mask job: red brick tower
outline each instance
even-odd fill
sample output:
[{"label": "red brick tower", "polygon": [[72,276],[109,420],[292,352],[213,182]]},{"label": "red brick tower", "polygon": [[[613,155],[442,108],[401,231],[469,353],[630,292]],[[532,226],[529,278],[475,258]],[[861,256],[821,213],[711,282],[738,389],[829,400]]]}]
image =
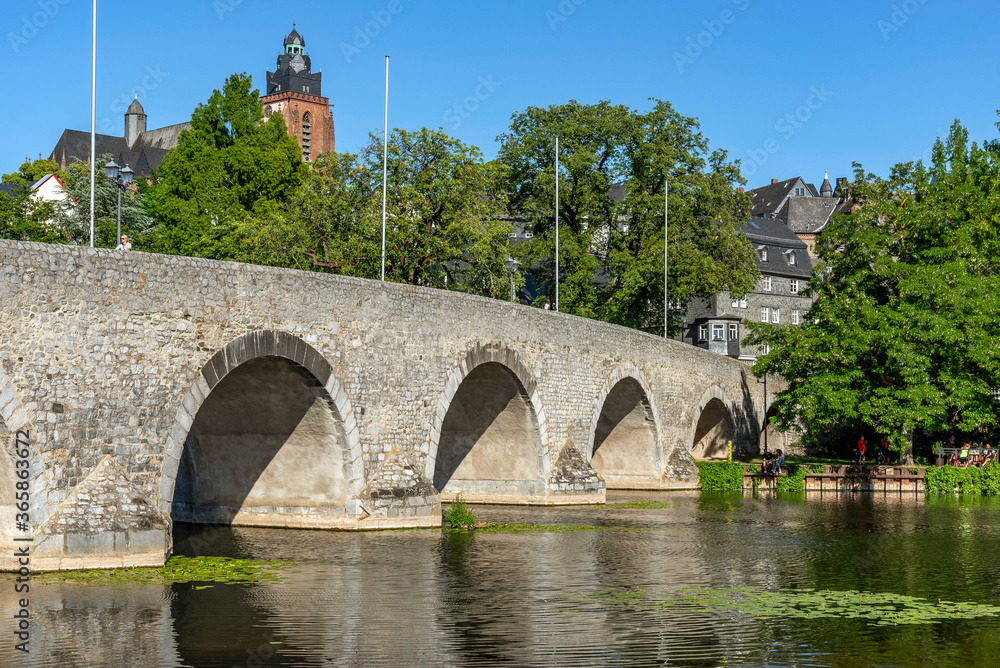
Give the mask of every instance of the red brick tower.
[{"label": "red brick tower", "polygon": [[305,161],[313,161],[323,153],[335,151],[335,138],[333,117],[328,98],[321,96],[321,72],[311,73],[311,59],[305,52],[305,42],[294,28],[284,41],[284,52],[278,58],[275,72],[267,72],[267,94],[259,98],[265,118],[274,113],[282,113],[287,126],[289,134],[297,138]]}]

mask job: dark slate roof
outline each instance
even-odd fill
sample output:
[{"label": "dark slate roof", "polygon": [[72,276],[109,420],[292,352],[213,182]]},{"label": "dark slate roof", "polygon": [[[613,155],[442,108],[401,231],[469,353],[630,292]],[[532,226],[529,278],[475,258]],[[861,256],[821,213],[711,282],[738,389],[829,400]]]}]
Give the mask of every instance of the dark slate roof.
[{"label": "dark slate roof", "polygon": [[776,213],[796,182],[801,178],[795,177],[790,179],[758,188],[752,191],[752,204],[751,216],[762,216]]},{"label": "dark slate roof", "polygon": [[[761,273],[807,278],[811,275],[812,264],[808,254],[806,244],[795,235],[781,219],[753,218],[740,227],[756,251],[756,264]],[[767,261],[761,261],[760,248],[767,248]],[[789,264],[789,250],[795,253],[795,265]]]},{"label": "dark slate roof", "polygon": [[[89,132],[72,130],[65,130],[51,153],[50,159],[62,165],[64,160],[67,166],[77,159],[84,162],[89,162],[91,137]],[[96,134],[96,153],[98,157],[107,153],[117,156],[122,152],[130,149],[124,137],[116,137],[100,134]]]},{"label": "dark slate roof", "polygon": [[16,198],[18,196],[18,192],[20,188],[20,185],[15,183],[0,183],[0,193],[7,195],[12,198]]},{"label": "dark slate roof", "polygon": [[849,214],[853,213],[855,207],[859,203],[852,197],[841,200],[840,204],[836,208],[835,213],[842,214]]},{"label": "dark slate roof", "polygon": [[144,109],[141,104],[137,98],[131,103],[126,112],[127,115],[134,114],[145,115]]},{"label": "dark slate roof", "polygon": [[828,221],[830,216],[836,209],[840,198],[822,197],[790,197],[777,217],[784,220],[788,228],[795,233],[814,233],[823,229]]},{"label": "dark slate roof", "polygon": [[[111,154],[120,165],[127,163],[135,170],[136,174],[149,174],[151,170],[158,169],[164,157],[169,150],[177,146],[181,132],[191,127],[188,122],[148,131],[139,135],[134,145],[130,147],[124,138],[100,134],[96,135],[96,155]],[[65,130],[49,158],[62,166],[64,157],[67,166],[77,159],[87,163],[90,155],[90,133],[85,131]]]},{"label": "dark slate roof", "polygon": [[190,121],[161,128],[150,130],[139,135],[133,150],[138,151],[142,149],[151,148],[168,150],[177,146],[179,142],[179,136],[182,131],[192,128]]},{"label": "dark slate roof", "polygon": [[820,195],[815,185],[807,183],[806,186],[809,191],[813,197],[819,197]]},{"label": "dark slate roof", "polygon": [[293,30],[285,37],[284,45],[296,45],[305,46],[304,40],[299,33],[298,34],[295,28],[295,24],[293,22]]}]

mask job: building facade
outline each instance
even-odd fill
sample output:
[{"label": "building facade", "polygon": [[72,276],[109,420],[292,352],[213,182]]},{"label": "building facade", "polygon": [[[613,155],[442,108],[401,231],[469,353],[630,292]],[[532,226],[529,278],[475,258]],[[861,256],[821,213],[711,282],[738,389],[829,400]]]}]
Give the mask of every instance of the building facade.
[{"label": "building facade", "polygon": [[266,119],[278,112],[282,115],[290,135],[296,138],[302,150],[303,160],[312,162],[322,154],[335,151],[335,138],[334,123],[329,99],[321,95],[322,72],[311,72],[311,59],[305,52],[305,42],[292,25],[294,29],[285,37],[283,53],[278,57],[275,72],[267,71],[266,94],[259,99]]},{"label": "building facade", "polygon": [[798,325],[803,321],[812,303],[811,298],[803,295],[812,271],[812,262],[805,244],[778,218],[753,218],[741,228],[755,250],[757,267],[760,272],[760,278],[754,291],[741,297],[723,291],[706,301],[694,300],[689,306],[680,340],[716,353],[750,362],[766,351],[754,346],[744,346],[742,341],[746,334],[745,322],[758,321],[781,325]]}]

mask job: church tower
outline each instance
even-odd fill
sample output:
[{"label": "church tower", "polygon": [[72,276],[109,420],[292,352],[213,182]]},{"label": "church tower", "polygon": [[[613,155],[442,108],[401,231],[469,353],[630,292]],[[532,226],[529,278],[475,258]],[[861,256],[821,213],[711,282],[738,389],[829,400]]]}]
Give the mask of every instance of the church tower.
[{"label": "church tower", "polygon": [[311,60],[305,51],[305,41],[294,28],[284,39],[284,51],[278,57],[275,72],[267,72],[266,94],[259,99],[266,118],[275,113],[281,113],[284,118],[289,134],[297,138],[305,161],[313,161],[323,153],[335,151],[334,124],[329,100],[321,94],[321,72],[312,73]]},{"label": "church tower", "polygon": [[147,126],[147,117],[142,106],[139,102],[136,95],[136,98],[127,109],[125,116],[125,133],[124,137],[131,150],[135,145],[136,141],[140,135],[146,132]]}]

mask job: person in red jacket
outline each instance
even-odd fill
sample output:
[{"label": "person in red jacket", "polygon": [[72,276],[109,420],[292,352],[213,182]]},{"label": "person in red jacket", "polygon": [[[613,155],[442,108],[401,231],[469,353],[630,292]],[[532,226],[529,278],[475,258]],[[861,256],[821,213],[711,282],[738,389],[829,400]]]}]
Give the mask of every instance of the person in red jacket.
[{"label": "person in red jacket", "polygon": [[859,439],[857,447],[858,451],[858,459],[860,464],[864,464],[865,460],[866,444],[863,434]]}]

